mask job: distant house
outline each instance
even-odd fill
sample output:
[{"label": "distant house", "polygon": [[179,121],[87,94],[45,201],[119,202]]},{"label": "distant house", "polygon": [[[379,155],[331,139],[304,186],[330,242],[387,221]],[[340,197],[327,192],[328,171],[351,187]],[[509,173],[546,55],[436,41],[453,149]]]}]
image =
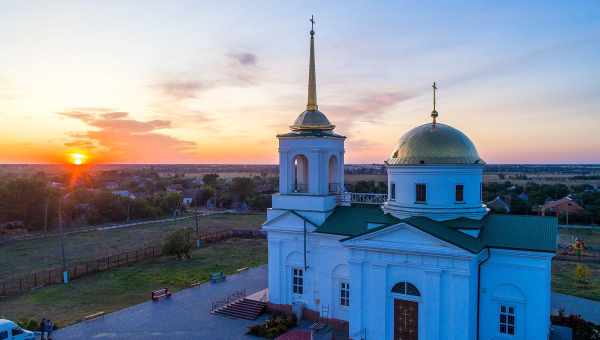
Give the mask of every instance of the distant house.
[{"label": "distant house", "polygon": [[112,190],[110,191],[117,190],[119,187],[119,183],[112,181],[105,183],[105,188],[108,190]]},{"label": "distant house", "polygon": [[568,215],[580,215],[584,213],[585,209],[578,204],[574,199],[569,196],[556,200],[547,200],[541,208],[539,213],[543,216],[550,215],[555,215],[557,216],[565,214]]},{"label": "distant house", "polygon": [[135,199],[135,195],[127,190],[114,190],[116,191],[112,191],[112,194],[116,196],[127,198]]},{"label": "distant house", "polygon": [[510,213],[510,207],[508,203],[503,200],[500,196],[498,196],[493,200],[491,201],[486,203],[487,207],[492,211],[498,213]]},{"label": "distant house", "polygon": [[168,192],[181,193],[184,191],[184,187],[180,184],[171,184],[167,186],[166,191]]},{"label": "distant house", "polygon": [[195,189],[191,189],[187,190],[184,190],[182,196],[182,203],[187,206],[190,206],[193,202],[197,194],[197,190]]}]

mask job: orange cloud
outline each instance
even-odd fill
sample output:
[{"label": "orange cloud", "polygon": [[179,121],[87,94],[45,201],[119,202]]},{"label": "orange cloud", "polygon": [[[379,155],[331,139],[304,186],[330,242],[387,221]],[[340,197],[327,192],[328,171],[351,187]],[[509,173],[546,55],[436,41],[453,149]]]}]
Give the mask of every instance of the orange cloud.
[{"label": "orange cloud", "polygon": [[93,129],[84,132],[70,133],[71,140],[65,143],[65,146],[85,150],[93,154],[96,162],[103,163],[123,163],[186,162],[193,161],[196,157],[196,143],[179,139],[163,133],[159,133],[155,130],[169,128],[172,122],[165,120],[159,120],[141,121],[130,118],[128,112],[86,112],[79,110],[57,113],[62,116],[82,121]]}]

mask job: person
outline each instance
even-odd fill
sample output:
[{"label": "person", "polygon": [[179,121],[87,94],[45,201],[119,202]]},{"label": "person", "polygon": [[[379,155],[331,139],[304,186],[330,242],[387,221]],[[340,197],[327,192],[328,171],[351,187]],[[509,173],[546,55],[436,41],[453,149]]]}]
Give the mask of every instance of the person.
[{"label": "person", "polygon": [[47,320],[44,318],[43,318],[40,323],[40,328],[39,328],[41,335],[41,340],[43,340],[47,339],[47,335],[46,331],[47,327]]},{"label": "person", "polygon": [[51,335],[54,329],[54,323],[50,320],[48,318],[47,323],[47,340],[52,340]]}]

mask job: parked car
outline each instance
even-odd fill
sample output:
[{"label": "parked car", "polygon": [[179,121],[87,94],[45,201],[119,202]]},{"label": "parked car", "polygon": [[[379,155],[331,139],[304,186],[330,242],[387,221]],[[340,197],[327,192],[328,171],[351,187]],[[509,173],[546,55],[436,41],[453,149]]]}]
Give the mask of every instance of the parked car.
[{"label": "parked car", "polygon": [[4,319],[0,319],[0,340],[36,340],[36,334],[31,331],[25,330],[15,323],[9,320]]}]

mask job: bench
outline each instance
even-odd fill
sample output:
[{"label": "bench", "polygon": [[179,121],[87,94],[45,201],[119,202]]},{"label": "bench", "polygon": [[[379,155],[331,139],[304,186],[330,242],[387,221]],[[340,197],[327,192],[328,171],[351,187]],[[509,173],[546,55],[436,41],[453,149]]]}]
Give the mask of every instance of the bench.
[{"label": "bench", "polygon": [[212,283],[216,283],[220,282],[225,281],[226,277],[223,272],[215,272],[210,274],[210,280]]},{"label": "bench", "polygon": [[151,299],[154,301],[156,301],[163,297],[165,297],[170,298],[171,294],[171,293],[168,288],[163,288],[151,292]]}]

